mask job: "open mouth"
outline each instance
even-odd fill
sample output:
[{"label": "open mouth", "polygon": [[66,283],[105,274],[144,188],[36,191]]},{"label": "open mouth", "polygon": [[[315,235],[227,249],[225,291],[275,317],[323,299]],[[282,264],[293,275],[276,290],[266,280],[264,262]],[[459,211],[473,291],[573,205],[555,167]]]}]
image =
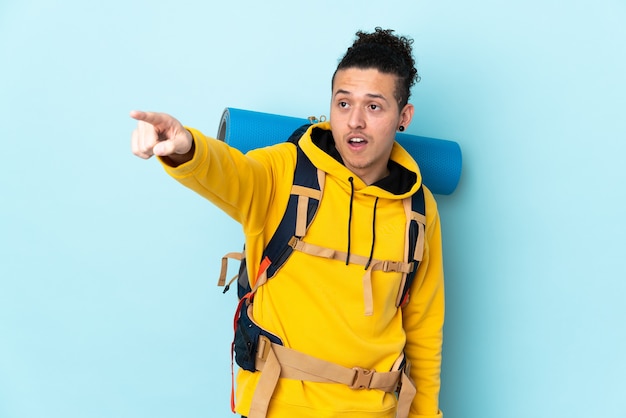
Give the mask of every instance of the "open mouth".
[{"label": "open mouth", "polygon": [[361,137],[358,137],[354,136],[356,137],[351,137],[348,139],[348,143],[351,147],[355,148],[359,148],[364,146],[367,144],[367,140]]}]

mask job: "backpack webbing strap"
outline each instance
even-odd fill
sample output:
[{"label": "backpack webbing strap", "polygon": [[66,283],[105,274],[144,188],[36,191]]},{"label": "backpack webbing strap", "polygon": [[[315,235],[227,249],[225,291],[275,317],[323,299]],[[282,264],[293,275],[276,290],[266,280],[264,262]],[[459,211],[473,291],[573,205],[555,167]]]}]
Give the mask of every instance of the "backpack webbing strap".
[{"label": "backpack webbing strap", "polygon": [[403,355],[396,361],[393,372],[378,372],[357,367],[349,368],[317,358],[302,353],[271,342],[267,337],[261,336],[259,342],[256,364],[257,369],[262,371],[253,397],[248,418],[261,418],[266,416],[270,400],[279,379],[282,378],[312,382],[335,383],[344,384],[355,390],[368,389],[376,389],[391,393],[396,391],[400,387],[398,398],[397,418],[404,418],[408,417],[409,408],[416,393],[415,387],[408,375],[408,368],[400,365],[405,364]]},{"label": "backpack webbing strap", "polygon": [[[297,206],[295,230],[295,235],[301,237],[305,235],[309,222],[308,216],[310,201],[310,199],[315,199],[318,203],[321,198],[322,190],[296,185],[292,186],[291,194],[297,196]],[[323,177],[321,177],[319,181],[323,182]]]},{"label": "backpack webbing strap", "polygon": [[[350,262],[356,264],[365,266],[370,263],[368,269],[379,270],[386,272],[396,272],[407,273],[413,271],[413,264],[397,261],[371,259],[368,257],[352,254],[350,254]],[[295,250],[311,255],[345,262],[347,256],[346,252],[325,247],[305,242],[294,236],[289,241],[289,245]]]},{"label": "backpack webbing strap", "polygon": [[[350,254],[350,262],[365,266],[366,268],[363,278],[364,313],[367,317],[373,315],[373,301],[372,280],[371,275],[373,271],[394,272],[398,272],[403,274],[403,276],[398,296],[396,302],[397,307],[403,296],[407,275],[413,274],[416,264],[411,262],[394,261],[373,259],[356,254]],[[289,246],[295,250],[311,255],[341,261],[347,260],[347,253],[342,251],[332,249],[305,242],[296,236],[289,240]],[[410,215],[407,215],[407,231],[412,220],[412,215],[420,215],[414,212]],[[421,250],[418,256],[421,261],[423,248],[423,232],[419,236],[422,240]],[[411,199],[405,199],[405,208],[408,204],[409,212],[411,208]],[[415,251],[417,253],[419,245],[417,245]],[[407,234],[407,241],[409,238],[408,232]]]},{"label": "backpack webbing strap", "polygon": [[416,193],[414,193],[410,199],[404,199],[403,204],[407,220],[406,229],[405,258],[414,266],[410,272],[403,275],[401,286],[396,301],[396,307],[405,306],[408,302],[410,289],[418,267],[423,258],[425,243],[425,230],[426,222],[424,192],[421,186]]},{"label": "backpack webbing strap", "polygon": [[411,405],[417,393],[416,387],[409,375],[408,371],[404,371],[401,376],[400,389],[398,395],[398,401],[396,414],[396,418],[408,418],[410,410]]},{"label": "backpack webbing strap", "polygon": [[226,282],[226,278],[228,263],[228,259],[234,259],[239,261],[243,260],[245,256],[244,252],[231,252],[224,255],[221,260],[221,266],[220,275],[218,279],[218,286],[222,287],[229,286],[236,278],[237,280],[238,274],[231,278],[227,284]]}]

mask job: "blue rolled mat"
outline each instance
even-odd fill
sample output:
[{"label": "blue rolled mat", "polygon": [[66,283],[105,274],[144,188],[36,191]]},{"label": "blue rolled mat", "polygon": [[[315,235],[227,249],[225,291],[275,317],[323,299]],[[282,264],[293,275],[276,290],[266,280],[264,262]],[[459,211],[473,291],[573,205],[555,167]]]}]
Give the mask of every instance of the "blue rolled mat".
[{"label": "blue rolled mat", "polygon": [[[221,140],[245,153],[250,150],[267,146],[286,141],[289,136],[298,128],[311,122],[305,118],[299,118],[233,108],[226,108],[223,113],[217,135],[217,139]],[[411,154],[418,164],[425,184],[433,193],[447,195],[452,193],[458,184],[461,172],[462,158],[459,144],[453,141],[425,137],[402,133],[396,133],[396,141]]]}]

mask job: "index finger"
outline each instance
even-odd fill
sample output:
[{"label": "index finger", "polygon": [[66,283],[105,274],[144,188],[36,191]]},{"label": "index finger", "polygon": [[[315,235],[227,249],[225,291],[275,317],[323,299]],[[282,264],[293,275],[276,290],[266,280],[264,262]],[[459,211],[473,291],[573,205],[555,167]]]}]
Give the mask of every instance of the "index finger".
[{"label": "index finger", "polygon": [[147,112],[136,110],[130,111],[130,117],[139,121],[143,121],[153,125],[159,124],[165,120],[164,114],[153,112]]}]

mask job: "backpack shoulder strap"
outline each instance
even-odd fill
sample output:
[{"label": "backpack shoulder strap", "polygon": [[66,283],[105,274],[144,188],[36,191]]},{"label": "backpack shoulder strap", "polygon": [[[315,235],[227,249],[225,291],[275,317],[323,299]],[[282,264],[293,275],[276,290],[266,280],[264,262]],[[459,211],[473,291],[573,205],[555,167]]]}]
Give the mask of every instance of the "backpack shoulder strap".
[{"label": "backpack shoulder strap", "polygon": [[[224,294],[229,288],[231,283],[237,279],[238,285],[238,295],[240,299],[257,288],[274,275],[292,253],[293,249],[289,244],[294,236],[300,238],[304,236],[316,213],[321,198],[325,176],[323,171],[316,168],[299,146],[299,141],[302,136],[311,125],[306,123],[294,131],[286,141],[295,145],[296,149],[296,163],[290,197],[282,219],[264,251],[254,288],[251,288],[250,282],[247,272],[245,249],[241,252],[227,254],[222,259],[222,266],[218,286],[224,286]],[[228,259],[240,260],[239,272],[226,284],[227,264]]]},{"label": "backpack shoulder strap", "polygon": [[272,238],[265,249],[264,259],[269,257],[270,263],[266,270],[269,279],[273,276],[291,254],[294,249],[288,244],[293,236],[300,238],[304,236],[316,213],[321,199],[324,180],[324,174],[316,168],[299,146],[297,146],[297,158],[290,198],[282,219]]},{"label": "backpack shoulder strap", "polygon": [[410,272],[406,273],[401,286],[401,291],[398,295],[396,302],[396,306],[403,306],[407,304],[409,299],[409,292],[414,280],[416,272],[423,257],[425,237],[426,216],[425,215],[425,201],[423,185],[409,198],[405,199],[404,203],[407,220],[407,229],[405,250],[406,254],[406,258],[413,266]]},{"label": "backpack shoulder strap", "polygon": [[286,209],[280,223],[269,242],[264,251],[258,274],[254,287],[249,290],[253,292],[276,274],[292,253],[294,248],[289,244],[294,236],[300,238],[304,236],[315,216],[322,196],[325,176],[323,171],[316,168],[300,147],[296,144],[297,150],[296,165],[291,192]]}]

